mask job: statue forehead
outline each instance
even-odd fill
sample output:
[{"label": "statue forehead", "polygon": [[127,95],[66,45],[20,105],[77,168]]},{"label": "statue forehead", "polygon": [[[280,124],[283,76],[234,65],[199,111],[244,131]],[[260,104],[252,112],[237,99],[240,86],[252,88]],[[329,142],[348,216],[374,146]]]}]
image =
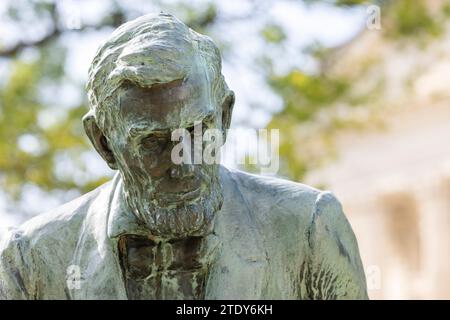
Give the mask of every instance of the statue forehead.
[{"label": "statue forehead", "polygon": [[[196,33],[172,16],[162,14],[142,17],[121,26],[99,52],[90,71],[90,79],[88,83],[89,96],[94,105],[101,106],[104,101],[108,101],[111,113],[109,117],[121,130],[135,123],[147,123],[147,127],[151,130],[179,128],[189,126],[216,111],[216,91],[212,92],[217,72],[220,72],[220,55],[217,55],[216,48],[208,38]],[[212,51],[204,55],[207,50]]]},{"label": "statue forehead", "polygon": [[211,102],[209,89],[210,85],[205,74],[201,72],[194,72],[183,78],[173,80],[166,83],[155,84],[147,88],[138,86],[131,83],[126,83],[119,91],[119,104],[118,117],[123,120],[125,126],[131,128],[136,126],[145,128],[148,130],[164,130],[190,126],[196,121],[200,121],[207,116],[212,114],[215,108]]}]

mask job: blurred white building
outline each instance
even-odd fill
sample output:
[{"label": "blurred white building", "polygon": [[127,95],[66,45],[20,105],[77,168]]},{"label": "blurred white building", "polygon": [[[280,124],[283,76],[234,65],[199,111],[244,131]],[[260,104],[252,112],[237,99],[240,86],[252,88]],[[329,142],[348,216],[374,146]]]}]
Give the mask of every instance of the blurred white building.
[{"label": "blurred white building", "polygon": [[356,80],[353,90],[365,90],[378,80],[384,84],[375,97],[366,102],[367,107],[383,119],[384,127],[363,132],[345,132],[337,139],[338,160],[324,168],[310,173],[306,182],[317,185],[324,185],[335,193],[340,199],[357,236],[368,279],[370,297],[378,299],[450,299],[450,89],[450,26],[443,35],[424,44],[417,41],[388,39],[379,31],[366,31],[348,45],[338,49],[330,66],[330,72],[349,75]]}]

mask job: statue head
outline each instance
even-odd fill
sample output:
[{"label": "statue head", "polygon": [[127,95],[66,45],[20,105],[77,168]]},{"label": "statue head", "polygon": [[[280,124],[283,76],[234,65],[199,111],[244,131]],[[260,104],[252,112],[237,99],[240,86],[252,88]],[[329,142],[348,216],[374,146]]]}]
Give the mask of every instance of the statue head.
[{"label": "statue head", "polygon": [[209,230],[214,213],[220,209],[223,200],[218,171],[218,164],[175,164],[171,157],[173,147],[180,142],[171,140],[172,131],[183,127],[192,133],[199,124],[203,130],[210,128],[222,130],[224,142],[230,124],[234,98],[233,92],[229,90],[221,73],[221,61],[220,52],[211,39],[192,30],[173,16],[161,13],[146,15],[120,26],[98,50],[90,68],[87,86],[91,109],[83,118],[86,133],[97,151],[112,169],[118,169],[124,181],[124,198],[127,205],[155,236],[166,237],[182,237],[188,235],[201,235]]}]

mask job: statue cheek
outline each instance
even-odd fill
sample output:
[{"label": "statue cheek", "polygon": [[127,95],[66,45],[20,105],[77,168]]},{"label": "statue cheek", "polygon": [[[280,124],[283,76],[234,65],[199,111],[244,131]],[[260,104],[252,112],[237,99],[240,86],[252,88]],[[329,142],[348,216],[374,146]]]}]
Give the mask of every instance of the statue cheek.
[{"label": "statue cheek", "polygon": [[140,167],[147,172],[152,176],[156,177],[160,177],[166,174],[168,170],[173,164],[171,157],[171,149],[167,148],[157,153],[150,151],[146,150],[142,150],[139,154],[139,159]]},{"label": "statue cheek", "polygon": [[167,170],[167,168],[162,161],[158,157],[154,155],[150,155],[146,153],[141,153],[138,158],[133,161],[133,166],[135,168],[131,170],[138,171],[142,174],[148,176],[157,178],[163,176]]}]

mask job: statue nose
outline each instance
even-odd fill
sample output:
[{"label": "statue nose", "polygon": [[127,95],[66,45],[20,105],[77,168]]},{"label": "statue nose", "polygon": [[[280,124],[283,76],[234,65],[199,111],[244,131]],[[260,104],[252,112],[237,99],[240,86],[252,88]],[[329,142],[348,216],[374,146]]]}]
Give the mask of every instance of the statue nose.
[{"label": "statue nose", "polygon": [[185,165],[178,165],[170,168],[169,171],[169,176],[174,179],[179,179],[183,178],[192,177],[194,176],[194,169],[193,165],[188,164],[190,165],[183,164]]}]

